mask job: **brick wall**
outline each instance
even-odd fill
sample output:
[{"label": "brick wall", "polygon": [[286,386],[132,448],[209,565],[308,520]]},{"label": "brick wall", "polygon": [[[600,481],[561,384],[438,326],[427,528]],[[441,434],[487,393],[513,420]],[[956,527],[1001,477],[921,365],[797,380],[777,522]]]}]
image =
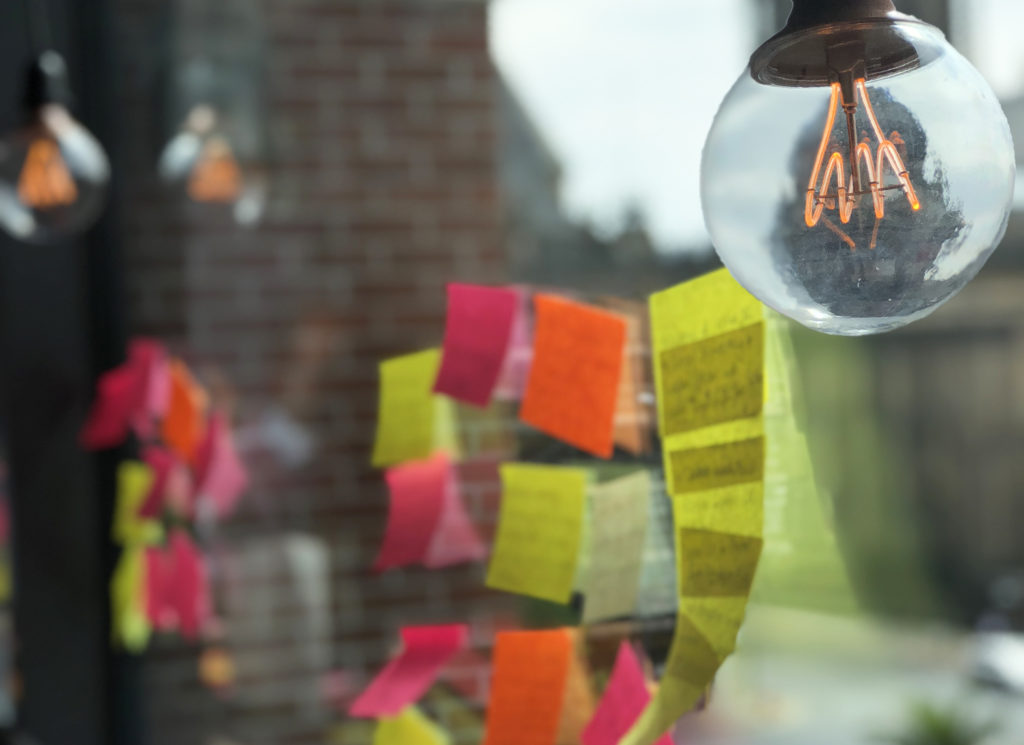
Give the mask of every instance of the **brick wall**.
[{"label": "brick wall", "polygon": [[[146,661],[146,682],[152,743],[210,743],[214,735],[242,743],[320,743],[335,716],[317,694],[323,672],[343,667],[360,687],[387,657],[401,623],[472,621],[484,630],[517,601],[483,592],[481,567],[370,576],[367,571],[382,535],[386,504],[381,477],[368,466],[376,412],[376,364],[385,357],[438,344],[443,330],[444,282],[457,278],[486,282],[508,278],[497,181],[496,79],[487,48],[486,4],[468,0],[256,0],[228,3],[244,22],[228,23],[204,37],[227,46],[241,34],[262,34],[265,129],[269,136],[270,199],[263,224],[251,231],[235,227],[226,215],[184,203],[155,180],[155,159],[166,123],[158,120],[164,63],[196,49],[211,20],[185,3],[170,13],[159,0],[118,0],[117,15],[125,135],[120,147],[128,303],[134,332],[160,334],[190,361],[219,398],[231,402],[255,477],[241,513],[216,537],[214,570],[227,647],[235,654],[240,678],[233,692],[220,698],[198,687],[195,649],[169,639],[158,642]],[[463,466],[469,506],[482,522],[493,522],[496,495],[493,445],[490,454]],[[451,680],[465,692],[486,684],[484,667],[461,664]],[[165,39],[174,25],[191,43]]]}]

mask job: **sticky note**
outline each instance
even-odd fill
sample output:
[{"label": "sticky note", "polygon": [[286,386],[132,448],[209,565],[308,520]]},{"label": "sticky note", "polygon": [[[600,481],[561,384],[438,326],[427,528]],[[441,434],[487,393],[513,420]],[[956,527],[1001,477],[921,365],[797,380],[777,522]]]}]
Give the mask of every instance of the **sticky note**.
[{"label": "sticky note", "polygon": [[207,569],[205,559],[187,534],[177,529],[171,535],[166,548],[151,547],[146,551],[147,616],[153,627],[162,631],[178,630],[186,638],[195,639],[211,615],[211,603]]},{"label": "sticky note", "polygon": [[589,560],[584,583],[584,599],[583,622],[589,624],[599,620],[632,616],[636,604],[646,535],[651,487],[650,478],[645,470],[592,487],[589,496],[591,523],[587,553]]},{"label": "sticky note", "polygon": [[134,545],[124,548],[111,579],[110,595],[111,599],[112,631],[114,643],[131,652],[141,652],[148,643],[152,631],[147,619],[145,604],[145,549],[140,545]]},{"label": "sticky note", "polygon": [[672,502],[679,608],[673,642],[658,693],[621,742],[625,745],[651,745],[681,716],[700,700],[724,660],[734,649],[763,548],[765,434],[764,421],[765,379],[765,327],[762,307],[723,270],[657,294],[651,297],[652,351],[666,479]]},{"label": "sticky note", "polygon": [[626,324],[626,343],[623,350],[623,361],[614,419],[614,444],[637,456],[646,452],[650,449],[652,419],[648,412],[646,403],[641,400],[646,388],[645,370],[647,362],[647,345],[644,332],[643,317],[645,309],[641,304],[619,300],[609,301],[611,310],[621,316]]},{"label": "sticky note", "polygon": [[205,433],[196,453],[195,463],[196,481],[196,501],[208,502],[219,519],[223,519],[231,514],[248,485],[248,473],[236,450],[232,433],[225,415],[220,412],[215,412],[208,418]]},{"label": "sticky note", "polygon": [[483,745],[555,745],[561,716],[565,687],[573,650],[572,637],[565,630],[504,632],[497,634],[493,657],[491,692],[486,719],[486,732]]},{"label": "sticky note", "polygon": [[[596,712],[584,731],[582,737],[582,745],[618,745],[620,739],[630,728],[644,710],[651,698],[644,673],[636,654],[628,641],[623,641],[620,645],[611,675]],[[657,741],[657,745],[672,745],[671,736],[665,735]]]},{"label": "sticky note", "polygon": [[129,348],[129,366],[136,371],[138,390],[132,418],[132,425],[138,436],[148,439],[156,433],[156,424],[166,413],[170,398],[170,366],[163,344],[155,340],[143,338],[132,339]]},{"label": "sticky note", "polygon": [[728,487],[763,480],[765,445],[763,436],[742,440],[710,445],[703,447],[670,451],[668,458],[670,471],[674,485],[673,494],[679,495]]},{"label": "sticky note", "polygon": [[536,597],[563,604],[568,603],[571,597],[581,542],[587,473],[581,469],[521,464],[505,464],[500,467],[502,495],[497,535],[487,577],[489,587]]},{"label": "sticky note", "polygon": [[664,394],[660,400],[664,414],[663,433],[668,436],[732,420],[755,416],[761,411],[764,399],[763,386],[763,324],[759,323],[703,340],[663,351],[658,356]]},{"label": "sticky note", "polygon": [[186,365],[179,360],[173,360],[170,364],[170,391],[166,414],[162,424],[162,434],[164,442],[186,463],[191,463],[202,436],[204,411],[207,403],[207,397],[204,391],[194,379]]},{"label": "sticky note", "polygon": [[664,484],[656,473],[651,472],[652,489],[648,506],[648,521],[636,607],[636,616],[643,618],[676,614],[678,609],[678,599],[676,573],[675,542],[671,500],[665,492]]},{"label": "sticky note", "polygon": [[531,297],[529,291],[522,287],[514,287],[509,289],[517,295],[517,304],[504,361],[494,393],[494,397],[503,401],[520,401],[524,393],[533,357],[533,329],[530,314]]},{"label": "sticky note", "polygon": [[453,283],[447,286],[448,308],[441,363],[433,391],[481,407],[488,407],[505,359],[519,302],[517,292],[500,288]]},{"label": "sticky note", "polygon": [[114,447],[124,441],[128,434],[129,426],[137,399],[137,373],[129,367],[123,366],[107,372],[100,377],[97,383],[96,397],[79,438],[83,447],[92,450]]},{"label": "sticky note", "polygon": [[389,469],[385,475],[390,497],[388,519],[381,547],[373,566],[375,572],[425,562],[445,506],[446,494],[451,476],[451,466],[446,454],[441,453],[433,457]]},{"label": "sticky note", "polygon": [[150,488],[138,514],[143,518],[158,518],[165,509],[169,509],[178,515],[188,517],[192,516],[192,480],[191,471],[168,449],[156,445],[146,447],[143,451],[143,459],[152,471],[153,476]]},{"label": "sticky note", "polygon": [[[427,568],[436,569],[463,563],[480,561],[486,557],[487,550],[467,512],[460,493],[460,484],[456,470],[452,464],[448,462],[442,486],[443,490],[443,498],[441,512],[423,562]],[[447,457],[442,454],[441,459],[447,462]]]},{"label": "sticky note", "polygon": [[430,720],[415,707],[409,707],[395,717],[385,717],[380,719],[374,733],[373,745],[450,745],[451,739],[439,726]]},{"label": "sticky note", "polygon": [[446,663],[459,651],[465,647],[468,636],[468,628],[464,625],[407,627],[401,630],[402,650],[398,656],[388,664],[352,705],[348,714],[353,717],[372,718],[398,715],[408,706],[420,698],[432,684]]},{"label": "sticky note", "polygon": [[136,461],[125,461],[119,465],[117,473],[117,490],[112,535],[115,541],[123,545],[144,545],[159,541],[162,536],[162,529],[159,522],[141,516],[140,511],[146,500],[152,486],[154,476],[152,470],[144,463]]},{"label": "sticky note", "polygon": [[459,451],[455,429],[455,415],[452,400],[432,392],[440,361],[440,350],[433,349],[383,361],[379,366],[380,384],[378,422],[372,464],[376,467],[384,467],[409,461],[426,459],[436,451],[444,451],[454,458],[458,457]]},{"label": "sticky note", "polygon": [[555,741],[557,745],[577,745],[581,742],[582,733],[593,716],[596,706],[595,696],[590,682],[591,677],[582,642],[582,635],[578,629],[566,629],[572,641],[572,649],[565,681],[562,705]]},{"label": "sticky note", "polygon": [[760,554],[762,543],[762,538],[731,534],[727,532],[679,528],[679,590],[681,596],[748,596]]},{"label": "sticky note", "polygon": [[534,356],[520,413],[521,420],[547,434],[597,456],[607,458],[612,455],[614,421],[624,354],[626,323],[622,318],[611,313],[554,296],[538,294],[534,298],[536,317]]},{"label": "sticky note", "polygon": [[136,339],[131,343],[126,362],[102,375],[97,384],[96,397],[80,436],[82,447],[94,450],[116,446],[125,440],[131,428],[140,436],[147,438],[152,436],[156,419],[164,414],[169,390],[169,375],[164,347],[158,342],[146,339]]}]

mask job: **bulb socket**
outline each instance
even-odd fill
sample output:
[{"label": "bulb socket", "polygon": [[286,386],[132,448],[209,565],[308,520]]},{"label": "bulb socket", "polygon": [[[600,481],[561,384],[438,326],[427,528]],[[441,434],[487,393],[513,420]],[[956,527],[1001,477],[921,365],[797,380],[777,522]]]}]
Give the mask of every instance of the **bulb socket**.
[{"label": "bulb socket", "polygon": [[761,84],[788,87],[811,87],[828,86],[837,81],[841,72],[835,68],[836,49],[855,48],[862,50],[865,75],[869,81],[912,71],[931,61],[921,58],[913,43],[906,38],[905,24],[914,24],[941,34],[937,29],[911,16],[898,12],[891,0],[794,0],[793,11],[786,26],[754,52],[750,62],[750,73]]},{"label": "bulb socket", "polygon": [[59,104],[69,108],[73,101],[67,67],[63,57],[57,51],[47,50],[40,54],[30,65],[27,72],[24,103],[33,112],[42,106],[49,104]]}]

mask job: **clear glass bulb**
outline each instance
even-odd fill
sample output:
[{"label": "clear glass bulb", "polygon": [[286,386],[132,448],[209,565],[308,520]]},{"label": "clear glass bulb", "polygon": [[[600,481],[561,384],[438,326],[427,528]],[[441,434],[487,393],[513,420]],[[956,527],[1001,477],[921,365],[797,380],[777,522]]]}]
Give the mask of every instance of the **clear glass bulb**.
[{"label": "clear glass bulb", "polygon": [[[705,220],[719,257],[738,281],[767,305],[813,329],[839,335],[864,335],[892,330],[926,316],[962,289],[977,273],[1005,234],[1013,199],[1015,157],[1008,122],[993,92],[977,71],[933,27],[917,22],[886,22],[887,44],[899,43],[913,61],[898,73],[872,77],[873,60],[858,60],[842,67],[855,72],[811,85],[759,83],[752,69],[744,73],[723,102],[705,146],[701,178]],[[836,34],[833,26],[794,33],[794,44],[831,44],[824,34]]]},{"label": "clear glass bulb", "polygon": [[110,167],[106,155],[97,140],[58,103],[49,103],[41,106],[30,124],[0,140],[0,226],[15,238],[31,243],[46,243],[82,232],[94,223],[103,208],[110,176]]},{"label": "clear glass bulb", "polygon": [[216,112],[209,105],[198,105],[191,110],[183,126],[169,141],[161,154],[158,169],[165,182],[182,186],[186,195],[193,203],[226,206],[230,208],[235,219],[240,225],[254,225],[261,219],[265,207],[267,186],[265,176],[260,169],[242,164],[228,134],[220,129]]}]

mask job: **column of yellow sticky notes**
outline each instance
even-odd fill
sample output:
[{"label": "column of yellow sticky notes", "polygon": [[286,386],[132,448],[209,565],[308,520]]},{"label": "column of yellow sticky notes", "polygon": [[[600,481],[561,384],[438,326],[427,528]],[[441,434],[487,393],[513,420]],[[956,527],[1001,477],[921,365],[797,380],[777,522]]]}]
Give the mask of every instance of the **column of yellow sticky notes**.
[{"label": "column of yellow sticky notes", "polygon": [[626,745],[651,745],[701,698],[724,659],[733,651],[762,547],[764,458],[764,318],[762,305],[742,289],[724,269],[651,297],[653,362],[667,487],[673,502],[674,530],[678,568],[679,613],[675,637],[658,694],[622,742]]}]

